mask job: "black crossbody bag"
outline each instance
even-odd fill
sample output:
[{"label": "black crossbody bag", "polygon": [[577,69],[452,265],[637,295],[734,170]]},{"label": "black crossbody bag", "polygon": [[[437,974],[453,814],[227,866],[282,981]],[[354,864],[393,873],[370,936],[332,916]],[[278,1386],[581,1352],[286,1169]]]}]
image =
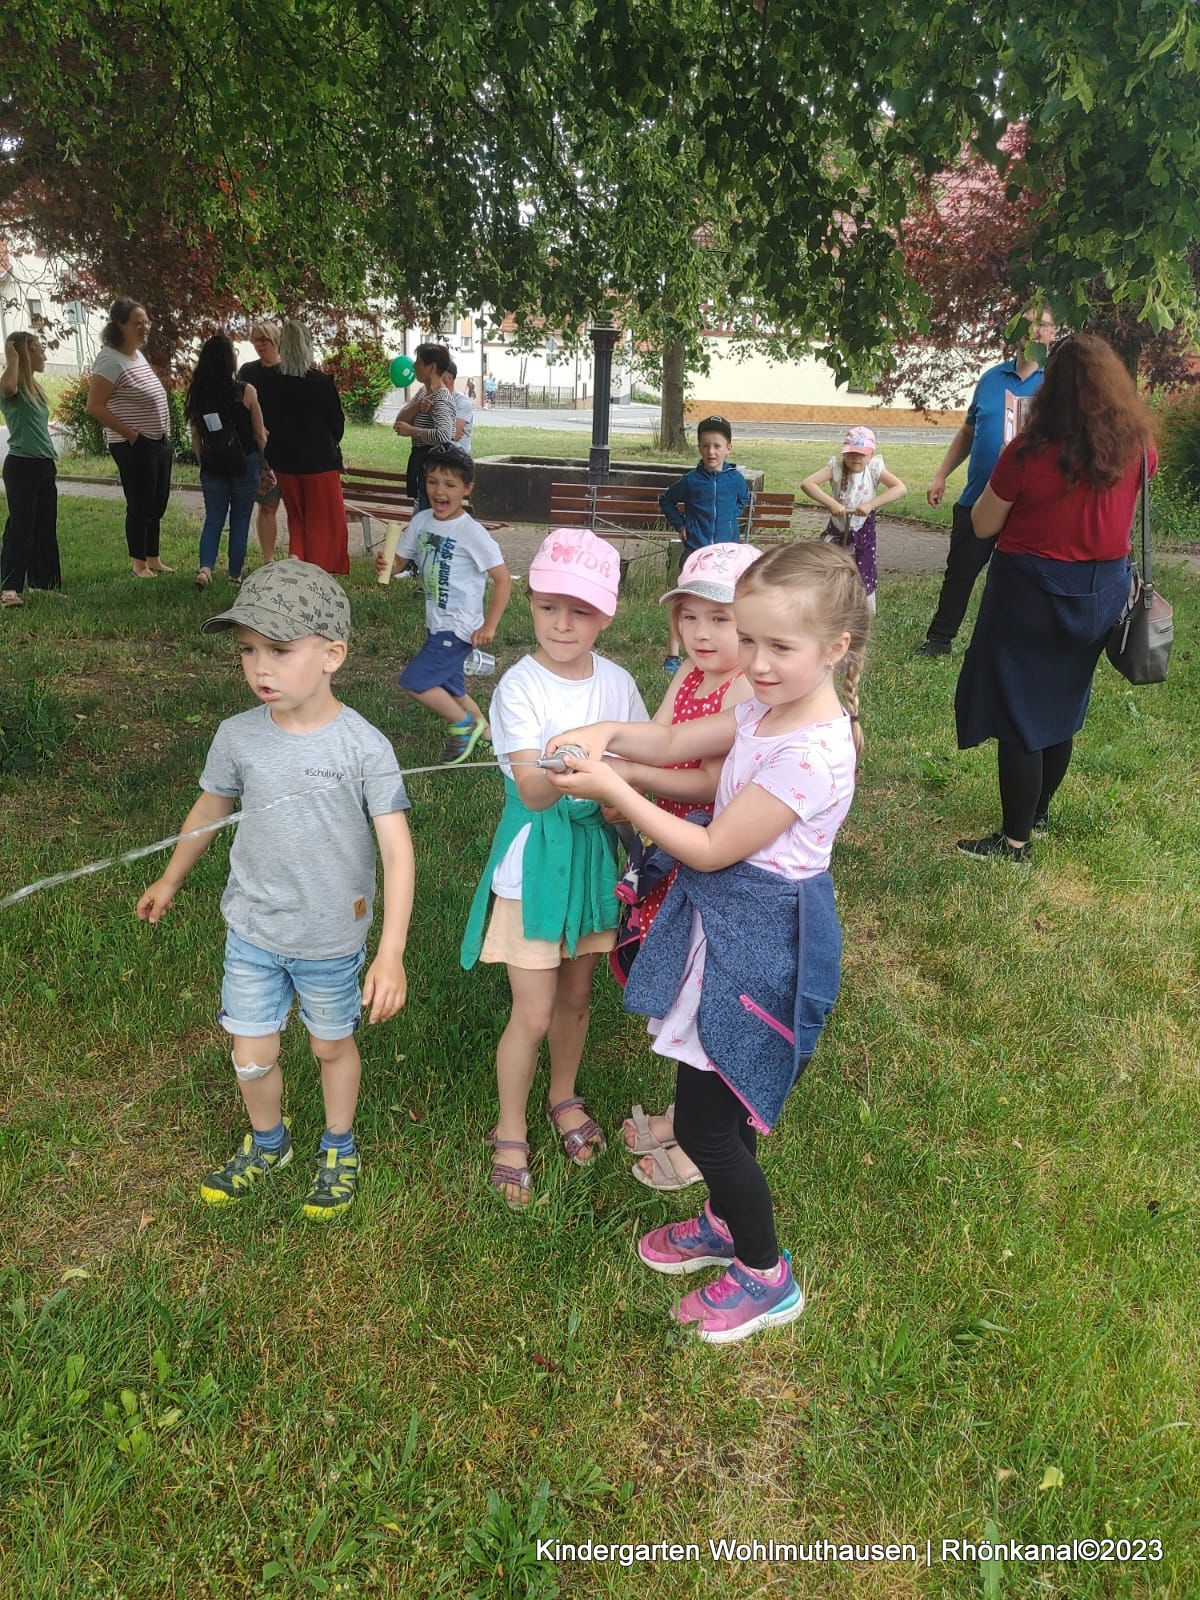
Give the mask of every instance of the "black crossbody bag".
[{"label": "black crossbody bag", "polygon": [[1152,578],[1152,558],[1150,529],[1147,455],[1143,447],[1140,494],[1141,564],[1131,562],[1131,584],[1129,597],[1121,617],[1110,632],[1106,645],[1106,653],[1113,666],[1132,684],[1142,685],[1162,682],[1166,680],[1173,639],[1173,609],[1155,587]]}]

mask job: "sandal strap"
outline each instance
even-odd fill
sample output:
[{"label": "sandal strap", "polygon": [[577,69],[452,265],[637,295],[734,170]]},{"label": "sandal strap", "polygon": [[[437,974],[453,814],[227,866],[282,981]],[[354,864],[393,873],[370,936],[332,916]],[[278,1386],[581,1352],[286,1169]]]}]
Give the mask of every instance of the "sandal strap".
[{"label": "sandal strap", "polygon": [[559,1115],[569,1110],[583,1108],[585,1102],[579,1097],[573,1097],[562,1101],[553,1106],[547,1105],[547,1114],[552,1122],[556,1122]]},{"label": "sandal strap", "polygon": [[562,1137],[580,1139],[590,1143],[603,1138],[603,1131],[595,1120],[589,1117],[586,1121],[577,1128],[572,1130]]},{"label": "sandal strap", "polygon": [[604,1143],[603,1131],[593,1119],[589,1118],[577,1128],[559,1134],[560,1139],[569,1154],[576,1155],[585,1147],[598,1147]]},{"label": "sandal strap", "polygon": [[517,1168],[498,1162],[491,1167],[489,1181],[494,1189],[500,1190],[511,1183],[528,1192],[531,1187],[531,1176],[528,1168]]},{"label": "sandal strap", "polygon": [[485,1141],[493,1150],[506,1149],[516,1149],[528,1155],[530,1148],[527,1142],[499,1139],[495,1129],[489,1135],[485,1136]]}]

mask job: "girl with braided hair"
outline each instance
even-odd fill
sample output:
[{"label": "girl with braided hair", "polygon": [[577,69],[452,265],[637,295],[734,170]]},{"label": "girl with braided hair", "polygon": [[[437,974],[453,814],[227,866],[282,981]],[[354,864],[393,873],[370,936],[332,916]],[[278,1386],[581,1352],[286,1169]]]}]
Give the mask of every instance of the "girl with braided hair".
[{"label": "girl with braided hair", "polygon": [[[841,941],[829,865],[833,842],[852,800],[860,739],[858,693],[870,620],[866,594],[851,553],[827,544],[808,541],[775,549],[752,564],[737,582],[734,603],[741,665],[753,697],[730,710],[679,725],[601,723],[556,737],[549,750],[573,743],[588,755],[563,753],[569,770],[552,780],[563,792],[613,806],[681,863],[674,883],[632,967],[625,991],[625,1008],[649,1016],[655,1052],[676,1060],[675,1138],[703,1175],[710,1195],[699,1217],[646,1233],[637,1248],[644,1265],[675,1276],[712,1266],[725,1269],[716,1282],[685,1296],[673,1314],[708,1342],[727,1343],[798,1318],[804,1303],[787,1254],[778,1249],[769,1184],[757,1158],[757,1135],[769,1132],[801,1070],[812,1055],[839,987]],[[669,815],[625,782],[606,754],[657,767],[724,755],[712,822],[705,826]]]}]

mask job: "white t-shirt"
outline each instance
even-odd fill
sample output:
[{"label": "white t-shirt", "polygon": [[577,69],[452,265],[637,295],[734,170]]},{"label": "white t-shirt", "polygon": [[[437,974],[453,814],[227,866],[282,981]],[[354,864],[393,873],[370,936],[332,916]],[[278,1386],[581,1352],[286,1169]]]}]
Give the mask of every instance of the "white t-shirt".
[{"label": "white t-shirt", "polygon": [[[152,439],[160,439],[170,434],[170,419],[166,390],[140,350],[131,356],[106,345],[98,351],[92,366],[92,375],[108,380],[114,386],[108,401],[108,409],[129,427]],[[106,444],[119,444],[127,442],[121,434],[105,426],[104,432]]]},{"label": "white t-shirt", "polygon": [[840,500],[851,514],[849,518],[831,515],[831,520],[843,533],[861,528],[866,520],[864,516],[855,514],[854,508],[873,498],[879,493],[881,478],[886,466],[882,455],[875,454],[868,458],[865,468],[859,474],[844,474],[841,455],[832,456],[827,464],[831,472],[831,480],[828,491],[832,498]]},{"label": "white t-shirt", "polygon": [[[541,753],[552,736],[599,721],[643,722],[650,719],[633,677],[616,663],[593,653],[591,676],[581,680],[564,679],[526,655],[501,677],[488,708],[493,747],[507,778],[514,774],[504,758],[524,749]],[[493,871],[492,892],[505,899],[521,899],[523,854],[529,829],[526,824]]]},{"label": "white t-shirt", "polygon": [[402,560],[416,560],[425,595],[426,628],[430,634],[449,632],[467,643],[484,620],[483,603],[488,569],[503,565],[504,557],[498,544],[482,525],[464,512],[454,519],[438,521],[430,509],[415,513],[399,542],[398,553]]}]

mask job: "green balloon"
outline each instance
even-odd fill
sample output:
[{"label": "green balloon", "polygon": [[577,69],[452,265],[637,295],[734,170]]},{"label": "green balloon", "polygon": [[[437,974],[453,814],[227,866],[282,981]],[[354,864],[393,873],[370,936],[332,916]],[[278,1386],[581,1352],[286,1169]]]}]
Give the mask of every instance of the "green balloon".
[{"label": "green balloon", "polygon": [[399,388],[407,387],[412,382],[415,375],[415,366],[412,358],[404,353],[393,358],[390,364],[390,376],[392,384]]}]

